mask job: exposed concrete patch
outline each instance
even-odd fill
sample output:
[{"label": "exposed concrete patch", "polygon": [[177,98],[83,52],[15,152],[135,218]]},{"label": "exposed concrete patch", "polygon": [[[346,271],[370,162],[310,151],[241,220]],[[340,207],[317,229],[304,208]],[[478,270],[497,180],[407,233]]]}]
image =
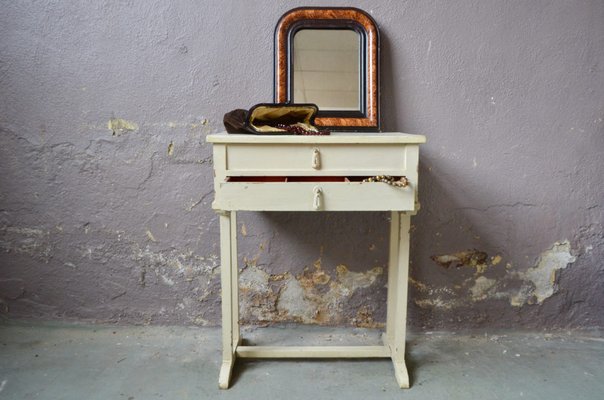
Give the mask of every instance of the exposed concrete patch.
[{"label": "exposed concrete patch", "polygon": [[286,283],[282,291],[277,304],[278,310],[289,316],[292,320],[307,321],[313,322],[317,316],[316,307],[310,300],[306,298],[304,289],[298,280],[294,279],[290,279]]},{"label": "exposed concrete patch", "polygon": [[270,321],[279,317],[276,306],[279,295],[280,289],[274,290],[269,283],[271,275],[253,265],[248,265],[241,273],[239,277],[240,297],[240,310],[242,320],[247,321],[251,319],[255,319],[262,322]]},{"label": "exposed concrete patch", "polygon": [[526,272],[517,275],[524,280],[524,284],[516,295],[512,296],[512,305],[517,306],[521,306],[527,302],[531,297],[535,298],[537,304],[542,304],[544,300],[552,296],[558,289],[556,282],[556,274],[558,270],[565,269],[570,264],[576,261],[576,257],[570,254],[571,247],[569,241],[557,242],[549,249],[542,253],[536,266],[527,270]]},{"label": "exposed concrete patch", "polygon": [[[243,321],[274,322],[298,322],[314,324],[331,324],[340,323],[345,320],[343,313],[346,304],[357,290],[374,286],[383,272],[383,268],[377,267],[365,272],[352,272],[344,265],[338,265],[335,269],[335,276],[322,268],[321,260],[316,260],[312,267],[307,267],[301,274],[294,276],[289,273],[279,274],[269,274],[255,266],[255,258],[250,260],[246,259],[246,266],[240,274],[241,314]],[[378,324],[373,319],[373,311],[366,305],[355,311],[357,315],[348,322],[359,326],[374,327]]]}]

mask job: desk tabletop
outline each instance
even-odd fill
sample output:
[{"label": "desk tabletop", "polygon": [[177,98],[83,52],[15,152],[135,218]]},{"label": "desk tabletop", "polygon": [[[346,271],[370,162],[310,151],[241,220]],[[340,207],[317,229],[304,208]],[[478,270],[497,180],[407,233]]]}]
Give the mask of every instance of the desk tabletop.
[{"label": "desk tabletop", "polygon": [[280,134],[270,135],[240,134],[229,134],[224,132],[222,133],[208,135],[206,139],[208,143],[237,143],[254,144],[273,143],[277,144],[296,143],[316,143],[329,144],[333,143],[360,144],[419,144],[427,142],[424,135],[409,134],[397,132],[334,132],[329,135],[313,135],[309,136],[301,135],[284,135]]}]

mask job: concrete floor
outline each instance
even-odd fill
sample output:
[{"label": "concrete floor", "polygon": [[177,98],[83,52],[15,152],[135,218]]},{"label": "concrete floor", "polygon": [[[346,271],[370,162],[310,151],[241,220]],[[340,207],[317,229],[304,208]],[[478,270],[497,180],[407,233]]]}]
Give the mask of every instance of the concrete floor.
[{"label": "concrete floor", "polygon": [[[220,361],[220,330],[215,328],[88,325],[79,324],[0,321],[0,399],[200,399],[480,399],[604,399],[604,339],[577,334],[512,333],[480,334],[425,333],[410,335],[408,343],[408,365],[411,372],[412,389],[398,390],[389,360],[245,361],[237,365],[232,389],[220,391],[216,385]],[[378,332],[371,330],[291,326],[287,327],[246,329],[243,335],[255,344],[379,344]]]}]

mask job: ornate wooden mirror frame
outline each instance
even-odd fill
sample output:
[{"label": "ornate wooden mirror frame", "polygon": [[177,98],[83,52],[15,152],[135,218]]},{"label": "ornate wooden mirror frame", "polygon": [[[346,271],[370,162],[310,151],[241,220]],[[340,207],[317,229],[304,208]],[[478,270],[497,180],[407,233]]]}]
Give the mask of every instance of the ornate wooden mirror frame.
[{"label": "ornate wooden mirror frame", "polygon": [[275,78],[274,101],[282,103],[294,101],[293,52],[294,35],[302,29],[314,29],[323,30],[336,29],[353,30],[357,32],[360,38],[359,99],[359,110],[340,110],[336,109],[320,110],[315,120],[316,125],[326,127],[335,130],[364,131],[379,130],[380,126],[379,109],[379,71],[378,67],[379,53],[379,33],[376,23],[370,15],[360,9],[352,8],[337,8],[303,7],[293,9],[284,14],[279,21],[275,30]]}]

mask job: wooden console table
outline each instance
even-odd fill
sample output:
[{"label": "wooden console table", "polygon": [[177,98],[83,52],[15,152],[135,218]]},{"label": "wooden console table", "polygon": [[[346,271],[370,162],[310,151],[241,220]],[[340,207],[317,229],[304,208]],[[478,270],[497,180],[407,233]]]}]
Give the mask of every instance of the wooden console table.
[{"label": "wooden console table", "polygon": [[[220,224],[222,306],[223,359],[219,377],[219,388],[227,389],[236,358],[392,358],[396,379],[401,388],[409,388],[409,380],[404,358],[405,346],[407,302],[410,216],[418,211],[417,193],[419,144],[426,142],[424,136],[399,133],[334,133],[328,136],[317,136],[221,134],[208,135],[207,141],[213,144],[215,199],[212,206],[219,214]],[[391,216],[386,330],[383,335],[383,346],[241,346],[239,314],[236,211],[246,211],[391,211]],[[362,182],[363,178],[377,175],[405,176],[410,184],[403,188],[376,182]]]}]

